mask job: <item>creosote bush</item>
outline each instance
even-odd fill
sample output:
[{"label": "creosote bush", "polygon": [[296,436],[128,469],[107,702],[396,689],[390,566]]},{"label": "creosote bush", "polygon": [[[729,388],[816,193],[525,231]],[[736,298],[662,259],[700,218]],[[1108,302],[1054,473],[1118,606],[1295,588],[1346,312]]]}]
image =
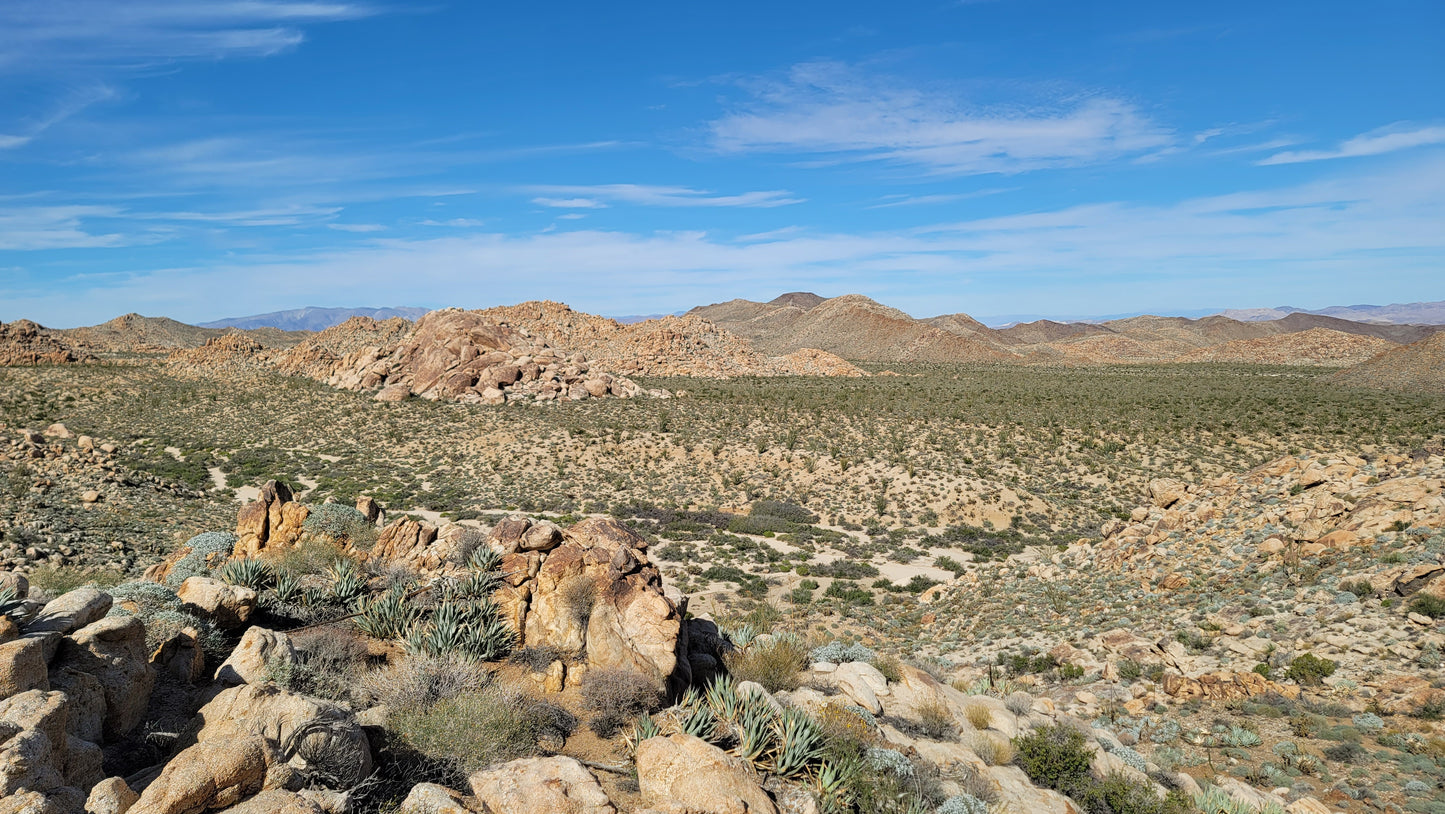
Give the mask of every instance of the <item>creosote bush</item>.
[{"label": "creosote bush", "polygon": [[1305,653],[1292,660],[1285,674],[1286,677],[1304,685],[1312,685],[1319,684],[1322,679],[1331,676],[1335,671],[1338,665],[1334,661],[1314,656],[1310,653]]},{"label": "creosote bush", "polygon": [[469,774],[496,763],[537,754],[547,748],[559,748],[576,727],[576,719],[564,709],[540,700],[517,688],[494,683],[481,689],[468,691],[439,701],[423,710],[414,708],[394,712],[388,720],[388,727],[418,752],[450,764],[460,773]]}]

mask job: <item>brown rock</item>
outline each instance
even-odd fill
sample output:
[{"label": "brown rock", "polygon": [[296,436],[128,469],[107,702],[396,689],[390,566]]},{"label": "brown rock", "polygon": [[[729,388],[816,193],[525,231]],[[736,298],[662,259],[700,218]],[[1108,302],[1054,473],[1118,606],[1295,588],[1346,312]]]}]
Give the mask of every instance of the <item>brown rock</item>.
[{"label": "brown rock", "polygon": [[559,756],[547,758],[530,758],[517,760],[475,773],[468,779],[471,790],[484,809],[511,814],[553,814],[558,811],[573,814],[615,814],[616,810],[596,779],[582,764],[572,758]]},{"label": "brown rock", "polygon": [[462,794],[446,787],[430,783],[418,783],[410,792],[398,809],[398,814],[472,814],[471,810],[464,804]]},{"label": "brown rock", "polygon": [[0,700],[31,690],[48,690],[50,686],[48,676],[48,664],[45,639],[28,637],[0,644]]},{"label": "brown rock", "polygon": [[776,805],[759,784],[747,763],[694,736],[678,734],[669,736],[649,738],[638,745],[636,755],[638,781],[645,803],[663,810],[689,814],[777,814]]},{"label": "brown rock", "polygon": [[126,814],[140,797],[126,783],[124,779],[119,777],[113,777],[101,781],[92,787],[85,803],[85,814]]},{"label": "brown rock", "polygon": [[257,592],[244,586],[231,585],[208,577],[196,576],[185,579],[177,590],[177,595],[190,611],[210,619],[223,629],[236,630],[246,626],[258,600]]},{"label": "brown rock", "polygon": [[276,759],[262,736],[236,733],[231,737],[193,745],[183,750],[167,763],[157,778],[148,785],[126,814],[191,814],[231,806],[260,791],[265,778],[268,765]]},{"label": "brown rock", "polygon": [[285,633],[252,626],[246,632],[228,658],[217,670],[215,680],[227,684],[256,684],[264,681],[273,662],[283,666],[294,664],[297,658],[296,651]]},{"label": "brown rock", "polygon": [[1166,509],[1183,499],[1187,493],[1186,485],[1175,479],[1156,479],[1150,481],[1147,486],[1148,493],[1155,506]]},{"label": "brown rock", "polygon": [[144,717],[155,680],[155,672],[149,662],[144,622],[134,615],[105,618],[88,625],[64,640],[56,663],[57,667],[68,668],[94,676],[100,683],[104,691],[106,706],[103,730],[108,741],[118,739],[131,733]]}]

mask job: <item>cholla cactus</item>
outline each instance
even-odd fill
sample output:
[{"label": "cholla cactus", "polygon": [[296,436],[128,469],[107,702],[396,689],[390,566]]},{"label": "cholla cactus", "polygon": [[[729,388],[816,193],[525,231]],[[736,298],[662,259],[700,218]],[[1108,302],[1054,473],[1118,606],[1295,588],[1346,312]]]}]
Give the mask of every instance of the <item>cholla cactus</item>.
[{"label": "cholla cactus", "polygon": [[217,577],[228,584],[246,587],[256,591],[261,591],[270,586],[276,578],[274,570],[269,564],[261,560],[250,558],[229,560],[215,572]]}]

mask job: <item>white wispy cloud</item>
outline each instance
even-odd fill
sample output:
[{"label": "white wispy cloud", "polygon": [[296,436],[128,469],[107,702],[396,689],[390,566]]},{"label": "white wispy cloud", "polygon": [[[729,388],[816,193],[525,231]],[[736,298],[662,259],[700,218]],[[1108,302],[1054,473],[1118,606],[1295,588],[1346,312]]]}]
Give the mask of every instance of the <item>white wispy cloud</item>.
[{"label": "white wispy cloud", "polygon": [[914,195],[894,194],[883,197],[883,201],[867,208],[873,209],[942,204],[1014,191],[1016,188],[1001,188],[980,190],[966,193],[957,193]]},{"label": "white wispy cloud", "polygon": [[814,155],[829,161],[886,161],[919,166],[933,173],[964,174],[1020,172],[1042,168],[1090,164],[1161,148],[1174,142],[1172,134],[1128,102],[1099,95],[1005,106],[973,104],[959,94],[915,89],[889,80],[872,78],[837,62],[813,62],[795,66],[783,80],[747,82],[753,96],[744,106],[710,123],[712,147],[725,154],[766,152]]},{"label": "white wispy cloud", "polygon": [[543,206],[555,208],[584,208],[589,209],[606,208],[606,204],[593,198],[575,197],[571,198],[537,197],[530,200],[534,203]]},{"label": "white wispy cloud", "polygon": [[384,231],[388,227],[378,224],[350,223],[328,223],[326,228],[334,230],[351,233],[368,233]]},{"label": "white wispy cloud", "polygon": [[522,188],[524,193],[541,195],[532,201],[541,205],[563,208],[601,208],[609,201],[638,205],[682,207],[776,207],[799,203],[804,200],[784,190],[753,191],[730,195],[718,194],[712,191],[686,187],[630,184],[607,184],[603,185],[535,185]]},{"label": "white wispy cloud", "polygon": [[54,249],[110,247],[129,245],[138,241],[118,232],[102,232],[87,225],[89,220],[114,218],[121,214],[120,208],[106,206],[58,205],[0,208],[0,250],[23,251]]},{"label": "white wispy cloud", "polygon": [[62,66],[105,65],[128,68],[146,67],[175,60],[224,58],[236,56],[266,56],[294,47],[304,41],[303,25],[354,19],[376,13],[370,5],[348,2],[292,2],[285,0],[124,0],[8,0],[0,5],[0,72],[50,72]]},{"label": "white wispy cloud", "polygon": [[[1024,290],[1033,310],[1112,312],[1147,306],[1140,298],[1178,301],[1230,289],[1256,292],[1266,301],[1331,282],[1364,296],[1418,296],[1438,286],[1438,271],[1445,258],[1445,158],[1438,158],[1388,174],[1343,177],[1294,186],[1188,199],[1171,204],[1100,203],[903,229],[849,234],[790,229],[736,238],[699,231],[641,232],[557,229],[542,233],[477,232],[435,239],[375,239],[362,248],[341,249],[194,268],[138,273],[102,284],[70,283],[37,292],[9,291],[0,277],[0,319],[29,316],[45,323],[108,318],[121,310],[144,310],[195,319],[218,316],[215,291],[227,288],[226,308],[265,311],[304,301],[330,304],[358,286],[382,299],[414,299],[421,291],[435,301],[472,307],[548,297],[602,313],[665,312],[686,305],[791,288],[860,291],[916,313],[1014,311]],[[226,283],[241,276],[254,283],[239,289]]]},{"label": "white wispy cloud", "polygon": [[1257,162],[1261,165],[1275,165],[1378,155],[1423,146],[1445,143],[1445,126],[1416,127],[1406,123],[1398,123],[1385,127],[1379,128],[1344,141],[1336,149],[1309,151],[1286,151],[1269,156]]}]

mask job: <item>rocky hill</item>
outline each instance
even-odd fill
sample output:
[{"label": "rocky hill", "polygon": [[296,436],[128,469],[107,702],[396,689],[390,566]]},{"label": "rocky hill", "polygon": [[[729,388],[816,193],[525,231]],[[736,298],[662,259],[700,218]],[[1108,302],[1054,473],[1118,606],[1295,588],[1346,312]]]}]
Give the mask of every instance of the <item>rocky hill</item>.
[{"label": "rocky hill", "polygon": [[805,309],[791,302],[762,304],[739,300],[691,309],[688,315],[708,319],[723,328],[748,339],[764,354],[784,354],[804,348],[817,348],[847,359],[896,362],[982,362],[1003,361],[1013,356],[990,339],[954,332],[962,324],[959,319],[949,323],[954,331],[924,322],[860,295],[847,295],[820,301]]},{"label": "rocky hill", "polygon": [[1410,344],[1387,350],[1336,375],[1335,380],[1343,384],[1396,390],[1435,393],[1445,392],[1445,331]]},{"label": "rocky hill", "polygon": [[8,324],[0,322],[0,366],[54,364],[64,364],[95,360],[93,355],[67,341],[61,332],[52,331],[28,320],[18,320]]},{"label": "rocky hill", "polygon": [[[1066,364],[1168,363],[1176,361],[1278,359],[1287,364],[1337,366],[1361,360],[1393,343],[1414,342],[1441,329],[1437,326],[1359,323],[1322,315],[1295,313],[1270,321],[1242,321],[1220,316],[1198,318],[1143,316],[1098,323],[1064,323],[1042,320],[993,330],[963,313],[918,319],[857,294],[823,300],[813,295],[785,295],[767,304],[740,299],[692,309],[688,315],[703,318],[749,341],[763,353],[781,353],[801,347],[818,347],[845,358],[882,362],[982,362]],[[1251,340],[1259,341],[1210,353],[1202,349]],[[1348,340],[1345,334],[1379,341]],[[1315,329],[1331,333],[1300,335]],[[1269,339],[1295,334],[1293,339]]]},{"label": "rocky hill", "polygon": [[[163,352],[183,348],[197,348],[232,331],[193,326],[163,317],[146,317],[132,313],[118,317],[100,325],[62,330],[56,332],[76,346],[95,353]],[[304,332],[286,332],[273,327],[265,327],[244,332],[250,339],[267,348],[284,348],[298,344],[311,334]]]},{"label": "rocky hill", "polygon": [[1213,362],[1282,365],[1311,365],[1327,367],[1346,367],[1364,361],[1383,351],[1396,347],[1394,343],[1380,338],[1336,331],[1324,328],[1312,328],[1304,331],[1260,338],[1235,340],[1192,351],[1175,358],[1175,362]]}]

